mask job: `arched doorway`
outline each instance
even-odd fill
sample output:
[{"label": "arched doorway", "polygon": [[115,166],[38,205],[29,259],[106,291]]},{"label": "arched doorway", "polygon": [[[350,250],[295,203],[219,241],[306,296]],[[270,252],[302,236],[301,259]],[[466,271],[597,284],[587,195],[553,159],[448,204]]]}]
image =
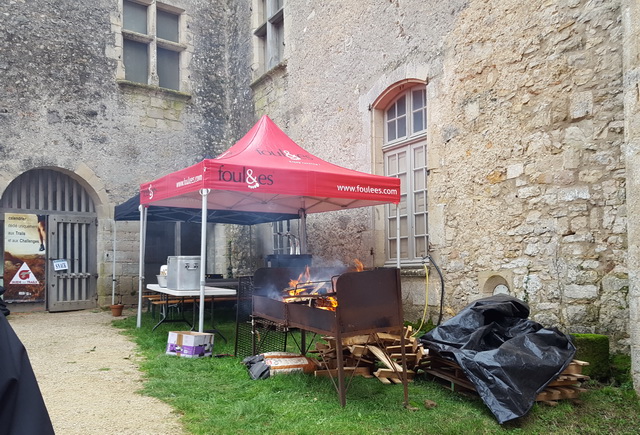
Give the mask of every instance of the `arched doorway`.
[{"label": "arched doorway", "polygon": [[[5,299],[14,303],[24,302],[43,303],[48,311],[66,311],[96,307],[96,289],[97,267],[96,261],[97,219],[94,201],[84,187],[71,176],[52,169],[33,169],[22,174],[11,182],[0,199],[0,240],[4,261],[2,273],[4,285],[6,289]],[[29,281],[26,268],[33,269],[33,279]],[[21,251],[22,255],[15,255],[11,250]],[[36,239],[43,228],[43,238]]]}]

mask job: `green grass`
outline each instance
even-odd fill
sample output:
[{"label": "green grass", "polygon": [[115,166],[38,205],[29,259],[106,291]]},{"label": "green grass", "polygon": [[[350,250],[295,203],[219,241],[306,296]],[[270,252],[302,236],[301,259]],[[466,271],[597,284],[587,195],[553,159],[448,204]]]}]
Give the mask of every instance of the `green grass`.
[{"label": "green grass", "polygon": [[[403,407],[403,390],[401,385],[384,385],[375,379],[354,378],[346,395],[347,407],[340,407],[337,394],[330,379],[301,374],[283,375],[255,381],[250,378],[246,367],[235,357],[223,357],[196,359],[181,358],[164,355],[168,331],[184,329],[184,324],[166,324],[151,332],[155,321],[145,312],[141,328],[137,330],[135,317],[114,321],[114,325],[124,330],[138,345],[143,361],[141,367],[146,376],[141,393],[158,398],[174,407],[181,414],[185,429],[192,434],[370,434],[483,434],[506,433],[541,434],[637,434],[640,427],[640,402],[630,386],[615,387],[592,384],[579,401],[562,401],[555,407],[536,404],[528,415],[500,426],[478,396],[450,392],[439,384],[419,377],[409,387],[409,399],[412,410]],[[213,354],[234,354],[235,324],[232,309],[216,311],[216,325],[229,341],[226,345],[217,335]],[[427,409],[423,403],[427,399],[438,403],[435,408]]]}]

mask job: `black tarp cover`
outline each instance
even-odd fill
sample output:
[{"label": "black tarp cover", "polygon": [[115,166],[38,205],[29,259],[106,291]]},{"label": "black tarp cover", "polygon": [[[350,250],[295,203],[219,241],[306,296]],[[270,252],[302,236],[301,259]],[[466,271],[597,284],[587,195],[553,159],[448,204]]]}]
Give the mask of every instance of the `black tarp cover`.
[{"label": "black tarp cover", "polygon": [[25,349],[4,315],[0,313],[0,435],[45,435],[54,434],[52,424]]},{"label": "black tarp cover", "polygon": [[[229,210],[208,210],[207,215],[207,222],[226,224],[251,225],[299,218],[297,214],[248,212]],[[184,222],[201,223],[202,210],[199,208],[187,208],[156,206],[149,206],[147,213],[147,220],[157,222],[161,221],[172,222]],[[140,219],[140,213],[138,208],[140,204],[139,193],[125,202],[115,207],[114,219],[117,221],[136,221]]]},{"label": "black tarp cover", "polygon": [[530,312],[527,303],[507,295],[496,295],[477,300],[466,307],[457,315],[421,337],[421,342],[431,351],[435,351],[443,357],[455,361],[474,385],[478,393],[500,424],[525,415],[532,407],[538,394],[569,365],[575,353],[575,348],[568,336],[554,328],[546,328],[528,318]]}]

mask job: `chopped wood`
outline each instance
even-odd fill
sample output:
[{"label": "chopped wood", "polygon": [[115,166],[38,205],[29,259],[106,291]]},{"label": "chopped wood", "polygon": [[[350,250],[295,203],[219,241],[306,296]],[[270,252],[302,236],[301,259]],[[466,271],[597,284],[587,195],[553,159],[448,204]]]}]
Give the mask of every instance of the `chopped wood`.
[{"label": "chopped wood", "polygon": [[587,366],[591,364],[589,362],[573,359],[571,363],[574,364],[576,364],[582,366]]},{"label": "chopped wood", "polygon": [[[390,353],[400,353],[402,349],[402,345],[392,345],[390,346],[385,346],[385,349]],[[414,352],[413,351],[413,347],[410,345],[405,345],[405,352],[410,353],[416,353]]]},{"label": "chopped wood", "polygon": [[353,345],[348,347],[353,356],[358,357],[364,356],[368,353],[367,350],[367,346],[363,345]]},{"label": "chopped wood", "polygon": [[[373,376],[369,368],[367,367],[344,367],[344,374],[353,374],[358,376],[362,376],[366,378],[372,378]],[[314,372],[316,377],[335,377],[339,374],[337,369],[327,369],[325,370],[317,370]]]},{"label": "chopped wood", "polygon": [[[386,384],[403,381],[394,373],[402,373],[402,352],[401,339],[405,340],[404,346],[407,369],[417,369],[422,363],[422,359],[428,355],[422,344],[416,338],[411,336],[413,330],[408,327],[402,330],[372,333],[372,334],[347,337],[342,340],[342,364],[346,371],[348,367],[362,367],[362,373],[371,373],[380,368],[378,379]],[[322,358],[318,376],[325,376],[322,372],[329,373],[336,373],[338,368],[336,342],[335,337],[324,336],[326,343],[316,344],[315,352]],[[411,371],[409,378],[413,378],[415,372]]]},{"label": "chopped wood", "polygon": [[393,342],[400,341],[401,337],[398,335],[378,332],[377,334],[376,332],[377,338],[381,341],[388,341]]},{"label": "chopped wood", "polygon": [[[402,371],[396,372],[390,369],[384,369],[380,368],[372,374],[377,377],[383,377],[393,379],[401,379]],[[407,370],[407,380],[412,381],[415,375],[415,371]]]},{"label": "chopped wood", "polygon": [[315,343],[316,350],[321,351],[319,350],[324,350],[331,349],[331,348],[327,343],[319,342],[319,341]]},{"label": "chopped wood", "polygon": [[[575,399],[579,397],[579,395],[587,390],[580,386],[581,382],[590,379],[585,375],[569,373],[565,370],[555,379],[540,393],[536,396],[535,400],[539,402],[553,402],[558,400]],[[472,391],[476,391],[475,386],[468,379],[461,368],[453,361],[434,356],[429,356],[424,360],[425,366],[424,371],[435,378],[446,382],[451,390],[455,391],[457,386]],[[574,368],[577,367],[581,368],[584,364],[577,363],[569,365]]]},{"label": "chopped wood", "polygon": [[378,380],[384,384],[392,384],[392,381],[390,379],[382,377],[379,377]]},{"label": "chopped wood", "polygon": [[379,348],[375,346],[367,346],[371,352],[386,366],[391,369],[394,369],[398,371],[403,371],[403,367],[391,360],[385,352]]},{"label": "chopped wood", "polygon": [[343,346],[358,345],[364,345],[368,343],[370,339],[370,335],[356,335],[358,336],[346,337],[348,338],[343,338],[342,341]]},{"label": "chopped wood", "polygon": [[576,360],[574,359],[567,367],[563,372],[563,373],[574,374],[582,374],[582,367],[585,366],[589,365],[589,363],[584,361]]}]

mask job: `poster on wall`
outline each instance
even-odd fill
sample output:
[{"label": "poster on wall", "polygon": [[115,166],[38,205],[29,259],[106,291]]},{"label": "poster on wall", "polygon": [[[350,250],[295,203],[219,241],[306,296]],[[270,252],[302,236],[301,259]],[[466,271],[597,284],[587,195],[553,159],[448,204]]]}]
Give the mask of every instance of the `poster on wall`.
[{"label": "poster on wall", "polygon": [[46,242],[45,215],[5,213],[4,234],[4,286],[6,290],[3,298],[8,302],[44,302],[45,286]]}]

